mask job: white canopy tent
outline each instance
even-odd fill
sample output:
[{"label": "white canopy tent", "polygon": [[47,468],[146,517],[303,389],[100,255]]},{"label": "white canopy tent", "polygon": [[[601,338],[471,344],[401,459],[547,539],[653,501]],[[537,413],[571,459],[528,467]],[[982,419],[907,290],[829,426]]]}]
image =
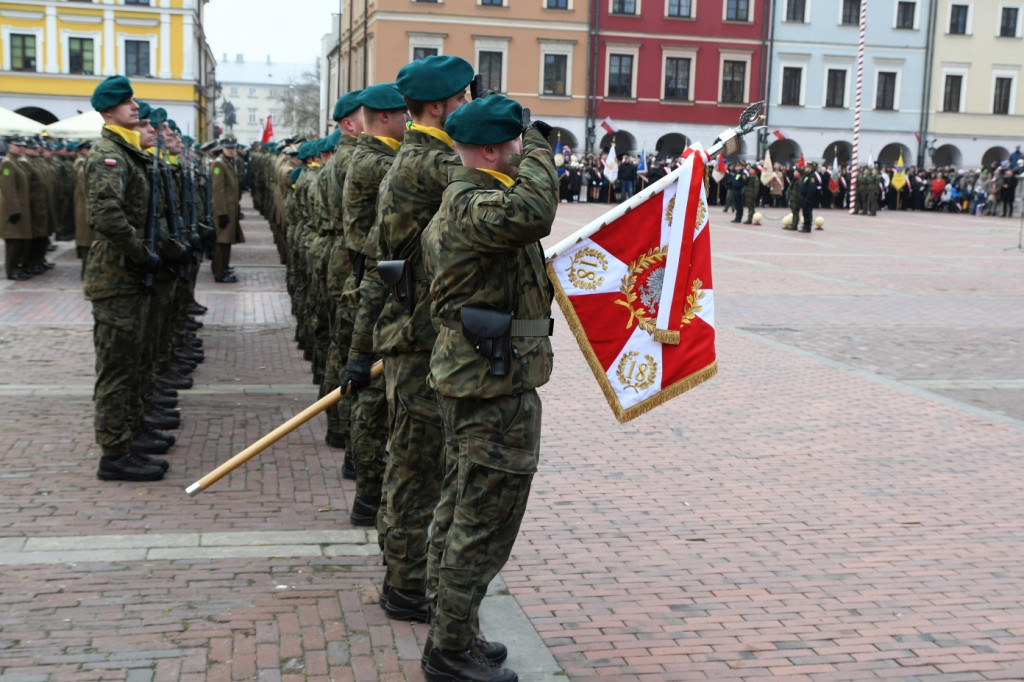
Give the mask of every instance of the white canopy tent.
[{"label": "white canopy tent", "polygon": [[44,131],[44,125],[8,109],[0,107],[0,134],[7,135],[37,135]]},{"label": "white canopy tent", "polygon": [[65,138],[81,138],[92,139],[100,137],[104,122],[101,114],[93,109],[66,119],[45,126],[46,133],[51,136]]}]

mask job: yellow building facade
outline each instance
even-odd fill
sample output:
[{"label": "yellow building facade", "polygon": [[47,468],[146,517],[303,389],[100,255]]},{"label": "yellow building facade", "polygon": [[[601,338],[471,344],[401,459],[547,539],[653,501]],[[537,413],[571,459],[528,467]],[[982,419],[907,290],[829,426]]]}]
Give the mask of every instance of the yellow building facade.
[{"label": "yellow building facade", "polygon": [[1006,159],[1009,153],[1024,140],[1024,91],[1021,80],[1024,75],[1024,1],[968,0],[936,0],[934,51],[929,108],[931,119],[928,129],[929,147],[936,162],[958,166],[978,164],[979,158],[984,166]]},{"label": "yellow building facade", "polygon": [[[575,148],[583,142],[579,139],[586,106],[588,5],[578,0],[537,0],[527,3],[504,0],[442,0],[435,2],[400,0],[344,0],[340,23],[340,60],[336,52],[329,56],[328,79],[339,83],[341,92],[395,79],[399,69],[410,61],[433,54],[459,56],[469,61],[483,78],[485,87],[510,96],[531,109],[534,119],[542,119],[561,130],[563,142]],[[328,93],[334,94],[339,90],[329,86]]]},{"label": "yellow building facade", "polygon": [[202,29],[202,8],[208,0],[0,0],[0,105],[47,124],[90,110],[89,97],[98,83],[107,76],[121,74],[130,77],[137,97],[166,110],[184,131],[202,140],[213,136],[207,113],[213,94],[215,62]]}]

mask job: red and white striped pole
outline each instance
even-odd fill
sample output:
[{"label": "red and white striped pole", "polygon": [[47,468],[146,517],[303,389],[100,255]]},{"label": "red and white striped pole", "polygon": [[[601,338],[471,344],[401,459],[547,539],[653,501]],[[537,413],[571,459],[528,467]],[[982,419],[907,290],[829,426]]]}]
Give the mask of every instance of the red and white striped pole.
[{"label": "red and white striped pole", "polygon": [[848,202],[849,214],[853,215],[855,211],[856,189],[857,180],[859,173],[859,145],[863,81],[863,70],[865,46],[866,20],[866,10],[867,0],[861,0],[860,5],[858,52],[857,64],[856,87],[851,168],[851,180],[848,191]]}]

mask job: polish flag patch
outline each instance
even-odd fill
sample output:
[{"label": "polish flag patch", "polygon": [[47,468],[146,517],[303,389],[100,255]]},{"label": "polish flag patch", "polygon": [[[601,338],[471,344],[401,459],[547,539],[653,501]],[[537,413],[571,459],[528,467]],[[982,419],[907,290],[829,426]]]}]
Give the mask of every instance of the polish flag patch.
[{"label": "polish flag patch", "polygon": [[117,159],[107,158],[104,161],[105,165],[110,166],[116,166],[117,164]]}]

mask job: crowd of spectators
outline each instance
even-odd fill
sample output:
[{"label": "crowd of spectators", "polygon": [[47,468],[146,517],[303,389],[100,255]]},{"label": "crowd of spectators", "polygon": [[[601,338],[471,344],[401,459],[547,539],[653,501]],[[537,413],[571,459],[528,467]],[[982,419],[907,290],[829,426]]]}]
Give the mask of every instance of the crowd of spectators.
[{"label": "crowd of spectators", "polygon": [[[1018,146],[1006,161],[991,163],[988,167],[968,169],[949,166],[933,166],[926,169],[908,166],[903,171],[904,183],[898,181],[896,169],[890,165],[861,166],[860,182],[867,185],[861,192],[873,196],[864,204],[878,210],[942,211],[984,216],[1012,217],[1019,214],[1024,186],[1024,159]],[[561,167],[561,201],[612,203],[624,201],[671,171],[681,163],[680,158],[666,159],[651,155],[643,160],[625,153],[618,158],[616,181],[610,183],[605,174],[605,155],[588,154],[582,158],[567,154]],[[808,164],[801,170],[803,175],[810,172],[818,189],[815,207],[848,209],[852,179],[850,166],[841,167],[833,183],[833,170],[830,164]],[[761,177],[764,169],[756,163],[733,162],[727,164],[723,177],[709,177],[709,203],[732,208],[736,172]],[[775,163],[769,184],[761,183],[756,202],[757,207],[783,208],[787,206],[787,191],[794,179],[796,164]]]}]

